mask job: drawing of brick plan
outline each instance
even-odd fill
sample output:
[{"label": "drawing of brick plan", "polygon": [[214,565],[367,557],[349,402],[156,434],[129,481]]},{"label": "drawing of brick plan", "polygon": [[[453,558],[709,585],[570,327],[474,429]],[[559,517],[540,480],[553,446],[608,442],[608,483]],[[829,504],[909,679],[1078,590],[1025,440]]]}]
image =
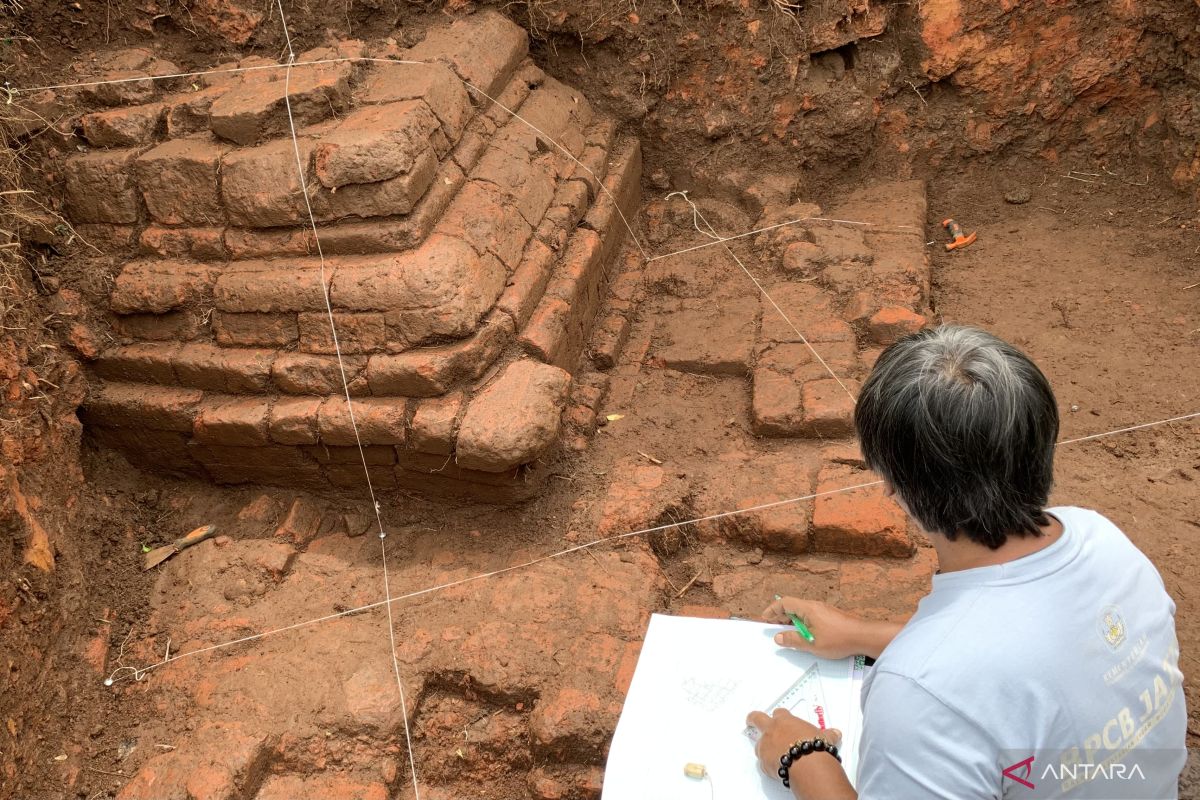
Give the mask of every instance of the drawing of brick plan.
[{"label": "drawing of brick plan", "polygon": [[[192,85],[131,81],[127,91],[78,98],[98,109],[80,120],[87,151],[65,159],[65,209],[82,235],[123,260],[110,297],[116,344],[98,357],[83,417],[91,436],[143,467],[209,477],[216,482],[362,488],[365,478],[353,428],[362,439],[373,485],[509,501],[531,496],[559,444],[561,411],[619,251],[631,245],[624,219],[633,219],[639,199],[640,149],[575,91],[545,75],[528,60],[526,33],[497,13],[480,13],[434,30],[408,51],[353,42],[302,54],[290,75],[259,58],[235,65],[262,69],[204,75]],[[305,179],[300,182],[284,96],[287,87]],[[356,59],[361,56],[429,62],[397,65]],[[323,269],[302,191],[317,222]]]}]

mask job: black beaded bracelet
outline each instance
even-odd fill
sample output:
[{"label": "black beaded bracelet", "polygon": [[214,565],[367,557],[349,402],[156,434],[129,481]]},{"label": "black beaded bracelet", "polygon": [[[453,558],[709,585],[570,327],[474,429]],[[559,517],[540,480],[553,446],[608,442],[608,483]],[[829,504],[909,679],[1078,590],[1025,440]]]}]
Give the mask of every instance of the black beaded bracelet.
[{"label": "black beaded bracelet", "polygon": [[832,756],[840,763],[842,761],[836,745],[826,743],[823,738],[816,738],[812,740],[805,740],[796,742],[780,758],[780,767],[778,773],[785,788],[790,788],[790,768],[792,764],[804,756],[816,752],[825,752]]}]

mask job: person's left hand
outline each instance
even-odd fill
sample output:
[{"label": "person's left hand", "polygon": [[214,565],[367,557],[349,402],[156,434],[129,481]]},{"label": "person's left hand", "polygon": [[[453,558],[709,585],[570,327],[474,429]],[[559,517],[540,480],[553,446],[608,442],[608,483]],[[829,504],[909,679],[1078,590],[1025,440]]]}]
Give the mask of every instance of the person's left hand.
[{"label": "person's left hand", "polygon": [[775,709],[771,716],[759,711],[750,712],[746,723],[753,726],[760,732],[756,750],[760,765],[764,772],[773,778],[779,779],[780,758],[795,742],[820,738],[830,744],[841,745],[841,733],[835,729],[823,730],[812,724],[793,715],[785,709]]}]

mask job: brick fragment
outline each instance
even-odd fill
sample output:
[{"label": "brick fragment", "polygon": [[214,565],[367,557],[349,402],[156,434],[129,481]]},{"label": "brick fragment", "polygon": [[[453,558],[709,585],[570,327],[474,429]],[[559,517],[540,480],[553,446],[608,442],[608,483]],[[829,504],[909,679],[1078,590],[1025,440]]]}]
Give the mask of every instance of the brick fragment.
[{"label": "brick fragment", "polygon": [[[882,485],[845,492],[819,495],[814,501],[813,518],[813,546],[815,550],[865,556],[882,556],[905,557],[913,553],[915,546],[907,532],[907,517],[899,506],[884,494]],[[871,481],[871,474],[843,464],[832,464],[822,469],[818,479],[817,492],[825,492]]]},{"label": "brick fragment", "polygon": [[187,446],[191,435],[174,431],[165,431],[139,427],[135,428],[107,427],[88,421],[88,434],[100,444],[120,451],[131,463],[148,469],[164,471],[174,474],[201,476],[205,474],[203,469],[193,458]]},{"label": "brick fragment", "polygon": [[308,312],[297,314],[300,351],[311,353],[335,354],[340,347],[341,354],[360,354],[378,352],[386,348],[387,336],[383,313],[360,313],[334,312],[333,317],[337,335],[337,347],[335,345],[328,312]]},{"label": "brick fragment", "polygon": [[437,232],[456,237],[471,244],[479,253],[491,252],[511,270],[517,268],[532,233],[532,228],[515,207],[501,196],[499,190],[492,184],[480,181],[470,181],[459,192],[436,227]]},{"label": "brick fragment", "polygon": [[324,187],[334,189],[353,184],[374,183],[412,172],[421,156],[430,152],[429,137],[439,126],[438,120],[424,103],[419,101],[406,101],[359,109],[345,117],[332,132],[322,137],[314,149],[314,174]]},{"label": "brick fragment", "polygon": [[544,293],[551,276],[555,255],[545,244],[533,238],[528,242],[518,266],[509,278],[507,287],[497,302],[497,308],[513,317],[515,326],[519,329],[524,327]]},{"label": "brick fragment", "polygon": [[224,222],[218,187],[218,179],[223,155],[228,151],[227,147],[199,139],[176,139],[164,143],[142,154],[134,163],[134,172],[151,216],[160,223],[172,225],[218,225]]},{"label": "brick fragment", "polygon": [[321,507],[317,503],[302,497],[294,500],[284,518],[274,533],[275,537],[298,544],[305,544],[316,538],[319,533],[323,516]]},{"label": "brick fragment", "polygon": [[116,280],[110,299],[110,309],[117,314],[148,313],[161,314],[181,307],[206,297],[211,291],[213,280],[212,270],[206,266],[175,262],[134,262],[127,264]]},{"label": "brick fragment", "polygon": [[841,385],[831,377],[806,382],[801,389],[803,411],[802,428],[806,435],[818,438],[830,438],[850,435],[854,432],[853,417],[855,404],[852,396],[857,390],[857,383],[844,378]]},{"label": "brick fragment", "polygon": [[840,319],[833,306],[832,297],[820,287],[812,283],[793,282],[767,287],[769,293],[790,321],[786,320],[769,300],[761,298],[761,322],[760,341],[771,343],[794,343],[806,340],[812,343],[831,342],[849,342],[855,339],[854,333],[849,324]]},{"label": "brick fragment", "polygon": [[[272,381],[283,391],[290,394],[328,396],[343,393],[342,372],[336,357],[298,353],[279,353],[272,366]],[[352,395],[368,394],[368,388],[364,373],[367,360],[360,356],[346,356],[342,361],[346,371],[346,376]]]},{"label": "brick fragment", "polygon": [[87,223],[135,223],[140,217],[138,193],[132,178],[132,164],[137,155],[136,150],[95,151],[94,152],[70,157],[64,164],[66,180],[66,207],[72,221]]},{"label": "brick fragment", "polygon": [[535,750],[543,756],[559,759],[571,758],[582,760],[601,757],[606,741],[619,713],[619,704],[604,699],[594,690],[569,686],[562,686],[546,695],[537,703],[530,719],[530,729]]},{"label": "brick fragment", "polygon": [[215,227],[181,228],[169,228],[151,224],[141,232],[138,242],[140,252],[159,256],[165,258],[190,258],[198,260],[225,260],[227,256],[225,250],[223,229]]},{"label": "brick fragment", "polygon": [[620,312],[611,312],[602,319],[593,333],[590,350],[592,360],[597,368],[606,370],[614,367],[628,339],[631,327],[628,316]]},{"label": "brick fragment", "polygon": [[190,433],[194,426],[194,419],[203,393],[197,390],[147,386],[139,384],[109,383],[90,395],[83,407],[82,417],[86,423],[114,428],[146,428],[156,430]]},{"label": "brick fragment", "polygon": [[[402,398],[368,398],[352,401],[354,425],[351,424],[350,410],[344,397],[331,397],[322,404],[319,415],[319,430],[321,442],[333,445],[354,445],[361,439],[362,444],[389,445],[402,445],[405,441],[407,402]],[[357,425],[358,439],[353,427]]]},{"label": "brick fragment", "polygon": [[114,321],[114,326],[121,335],[132,339],[157,341],[174,340],[186,341],[197,337],[203,328],[201,315],[189,311],[158,314],[134,314],[117,317]]},{"label": "brick fragment", "polygon": [[788,244],[784,250],[781,262],[781,268],[784,273],[792,277],[808,277],[812,275],[820,268],[824,251],[813,243],[801,240]]},{"label": "brick fragment", "polygon": [[759,436],[794,436],[801,430],[803,423],[803,412],[800,385],[793,376],[760,366],[753,372],[752,407],[752,431]]},{"label": "brick fragment", "polygon": [[387,312],[388,332],[404,342],[416,344],[435,336],[462,337],[472,333],[480,319],[491,307],[502,290],[506,272],[498,260],[489,256],[481,258],[465,242],[434,234],[415,250],[383,258],[343,259],[333,280],[332,297],[335,307],[346,310]]},{"label": "brick fragment", "polygon": [[607,190],[601,194],[584,219],[584,224],[604,236],[605,248],[602,258],[607,261],[629,234],[625,223],[634,219],[640,198],[642,158],[640,142],[635,139],[620,146],[613,155],[604,184]]},{"label": "brick fragment", "polygon": [[80,97],[86,102],[109,106],[124,106],[147,102],[156,98],[163,83],[143,76],[172,74],[181,71],[177,65],[164,59],[156,58],[149,48],[126,48],[101,58],[96,66],[101,72],[95,78],[97,84],[80,88]]},{"label": "brick fragment", "polygon": [[[290,256],[310,256],[315,254],[315,242],[310,228],[260,229],[226,228],[225,233],[225,243],[231,258],[237,260],[246,260]],[[326,255],[333,254],[326,241],[327,231],[322,231],[322,245]]]},{"label": "brick fragment", "polygon": [[471,177],[494,185],[507,203],[513,206],[530,226],[538,225],[549,207],[555,192],[555,177],[552,166],[548,159],[532,159],[526,153],[503,147],[500,143],[494,142],[485,152],[472,172]]},{"label": "brick fragment", "polygon": [[416,403],[409,434],[409,446],[420,452],[441,455],[448,455],[453,452],[458,418],[465,405],[465,396],[463,392],[457,392],[441,397],[424,399]]},{"label": "brick fragment", "polygon": [[299,338],[297,315],[288,313],[246,313],[240,314],[214,311],[212,318],[212,326],[216,342],[227,347],[285,347],[295,344]]},{"label": "brick fragment", "polygon": [[[285,83],[280,80],[268,82],[246,82],[233,86],[211,104],[209,115],[210,126],[216,135],[243,146],[253,145],[264,139],[285,133],[288,129],[288,115],[284,95]],[[335,63],[294,68],[287,89],[292,115],[297,127],[317,122],[345,109],[350,101],[349,81],[352,71],[351,63]]]},{"label": "brick fragment", "polygon": [[549,296],[560,298],[573,306],[581,306],[585,309],[593,309],[600,302],[599,291],[603,270],[601,237],[592,230],[580,229],[572,235],[554,276],[546,291]]},{"label": "brick fragment", "polygon": [[886,346],[907,335],[920,331],[927,323],[926,318],[904,307],[891,306],[880,309],[868,321],[868,331],[871,341],[877,344]]},{"label": "brick fragment", "polygon": [[152,383],[171,385],[176,383],[173,359],[180,346],[173,343],[164,345],[145,343],[110,349],[101,354],[95,365],[96,374],[107,380]]},{"label": "brick fragment", "polygon": [[286,486],[290,488],[326,488],[328,484],[325,480],[319,464],[304,455],[298,448],[274,445],[243,447],[198,443],[193,441],[188,448],[195,459],[201,463],[212,481],[219,484],[268,484]]},{"label": "brick fragment", "polygon": [[166,131],[169,138],[179,138],[209,131],[209,119],[212,103],[225,93],[227,87],[210,87],[182,94],[165,97],[163,103],[166,107]]},{"label": "brick fragment", "polygon": [[438,162],[434,153],[426,150],[419,153],[412,168],[406,173],[379,182],[345,185],[335,191],[323,188],[318,189],[311,198],[313,212],[318,222],[329,222],[350,217],[368,218],[407,214],[411,212],[432,183],[437,173]]},{"label": "brick fragment", "polygon": [[276,357],[276,351],[264,349],[225,348],[203,343],[193,343],[181,346],[174,354],[174,367],[179,383],[184,386],[218,392],[235,394],[263,392],[269,387],[272,365]]},{"label": "brick fragment", "polygon": [[[704,511],[734,508],[744,510],[811,493],[813,462],[795,451],[757,455],[728,462],[731,469],[722,468],[724,473],[732,475],[731,479],[712,482],[705,494]],[[809,550],[809,505],[805,503],[787,503],[756,511],[749,511],[719,520],[715,526],[722,536],[741,540],[772,551],[799,553]]]},{"label": "brick fragment", "polygon": [[[581,93],[535,69],[538,83],[521,107],[521,116],[540,131],[576,157],[581,156],[586,146],[584,132],[592,119],[592,109],[586,97]],[[539,134],[522,124],[512,125],[510,116],[498,107],[491,110],[497,121],[506,125],[497,136],[502,140],[521,143],[529,152],[537,152],[536,138]],[[554,159],[562,170],[560,174],[565,177],[574,171],[575,165],[563,156],[557,147],[552,146]]]},{"label": "brick fragment", "polygon": [[464,468],[492,472],[498,472],[532,461],[552,444],[557,435],[570,377],[565,370],[528,360],[519,360],[509,364],[489,386],[473,398],[462,421],[457,444],[457,462]]},{"label": "brick fragment", "polygon": [[449,68],[441,64],[375,64],[357,92],[358,101],[365,104],[377,104],[419,99],[424,101],[438,118],[448,138],[452,141],[457,141],[473,111],[465,87]]},{"label": "brick fragment", "polygon": [[325,308],[325,298],[319,271],[313,262],[306,260],[300,264],[287,264],[272,262],[234,262],[217,277],[214,287],[214,298],[217,309],[228,312],[249,312],[268,313],[318,311]]},{"label": "brick fragment", "polygon": [[245,447],[268,444],[267,427],[270,404],[265,398],[227,398],[207,396],[202,403],[197,414],[193,435],[196,442]]},{"label": "brick fragment", "polygon": [[[223,202],[231,224],[247,227],[270,227],[294,224],[303,219],[306,212],[297,171],[292,141],[288,138],[269,142],[263,146],[234,150],[222,160],[221,190]],[[313,140],[301,137],[298,142],[302,163],[310,163]]]},{"label": "brick fragment", "polygon": [[925,183],[921,179],[886,183],[857,189],[842,201],[836,209],[831,210],[830,216],[863,221],[880,226],[903,226],[918,234],[923,232],[927,215]]},{"label": "brick fragment", "polygon": [[545,297],[536,307],[518,341],[526,352],[549,364],[559,364],[568,361],[563,355],[567,344],[567,330],[570,325],[571,307],[567,302],[555,297]]},{"label": "brick fragment", "polygon": [[663,318],[660,323],[659,333],[662,344],[656,350],[656,357],[667,367],[690,373],[724,375],[743,375],[748,372],[755,342],[758,299],[744,297],[716,302],[704,301],[689,301],[681,310]]},{"label": "brick fragment", "polygon": [[[389,445],[376,445],[364,444],[360,453],[358,446],[334,446],[324,443],[304,448],[318,463],[328,465],[359,466],[358,478],[361,483],[363,477],[361,469],[364,458],[368,466],[387,466],[395,464],[397,460],[396,447]],[[353,469],[346,474],[353,475]]]},{"label": "brick fragment", "polygon": [[318,440],[318,421],[319,409],[325,398],[305,397],[280,397],[275,400],[272,406],[268,429],[269,438],[276,443],[291,445],[316,444]]},{"label": "brick fragment", "polygon": [[[332,463],[324,466],[324,474],[329,484],[339,488],[361,489],[365,481],[364,470],[360,462],[356,463]],[[369,466],[367,470],[373,486],[377,488],[392,489],[398,486],[398,481],[396,468],[392,466]]]},{"label": "brick fragment", "polygon": [[132,147],[152,142],[160,130],[165,109],[162,103],[144,105],[86,114],[80,119],[84,136],[95,147]]},{"label": "brick fragment", "polygon": [[[267,765],[269,742],[266,734],[251,734],[239,723],[201,724],[194,735],[189,736],[189,746],[156,755],[148,761],[117,795],[118,800],[161,800],[181,798],[204,798],[213,800],[246,796],[247,788],[253,786]],[[169,795],[164,792],[167,787],[174,787]]]},{"label": "brick fragment", "polygon": [[[432,29],[424,40],[405,54],[405,59],[439,61],[449,64],[459,76],[492,97],[496,96],[528,51],[528,38],[524,30],[496,12],[488,10],[455,21],[450,27]],[[481,47],[480,42],[487,42],[487,47]]]},{"label": "brick fragment", "polygon": [[810,229],[816,247],[821,253],[821,263],[849,261],[870,262],[874,257],[871,248],[867,245],[861,228],[834,223],[814,223]]},{"label": "brick fragment", "polygon": [[396,355],[373,355],[368,363],[367,376],[373,395],[399,395],[415,397],[429,397],[444,394],[456,383],[476,379],[492,364],[513,336],[512,323],[506,315],[496,315],[488,319],[473,336],[454,344],[421,348]]}]

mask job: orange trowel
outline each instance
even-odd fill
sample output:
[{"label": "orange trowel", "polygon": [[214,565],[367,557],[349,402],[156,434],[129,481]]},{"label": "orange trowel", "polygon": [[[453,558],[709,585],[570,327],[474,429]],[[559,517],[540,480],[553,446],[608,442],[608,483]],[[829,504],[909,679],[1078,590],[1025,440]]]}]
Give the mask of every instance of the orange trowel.
[{"label": "orange trowel", "polygon": [[144,571],[152,569],[177,553],[209,538],[215,534],[217,528],[213,525],[207,525],[195,529],[179,539],[168,545],[157,548],[145,554],[144,559]]}]

